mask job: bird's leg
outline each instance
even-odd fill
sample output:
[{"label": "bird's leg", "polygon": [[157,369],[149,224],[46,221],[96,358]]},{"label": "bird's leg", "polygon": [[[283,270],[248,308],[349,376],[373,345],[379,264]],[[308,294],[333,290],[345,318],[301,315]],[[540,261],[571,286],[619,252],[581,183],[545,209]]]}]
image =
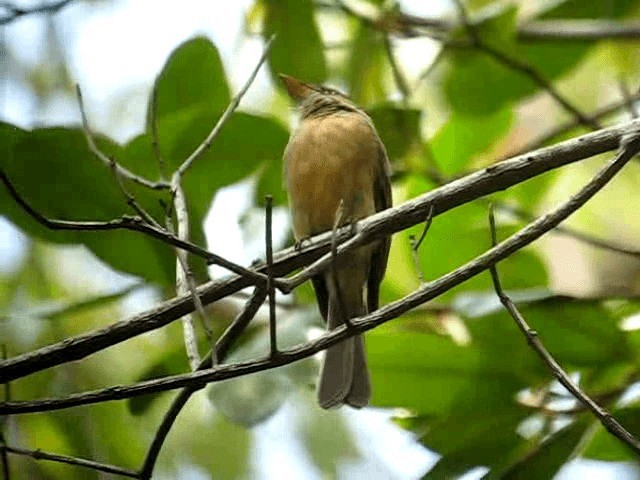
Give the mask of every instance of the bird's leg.
[{"label": "bird's leg", "polygon": [[303,250],[305,242],[309,243],[311,238],[310,236],[306,236],[295,241],[294,246],[294,251],[299,252]]}]

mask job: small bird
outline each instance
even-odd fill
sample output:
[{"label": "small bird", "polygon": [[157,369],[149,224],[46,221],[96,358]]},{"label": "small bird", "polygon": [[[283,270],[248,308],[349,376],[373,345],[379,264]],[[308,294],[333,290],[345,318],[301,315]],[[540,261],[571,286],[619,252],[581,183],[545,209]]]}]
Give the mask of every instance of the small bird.
[{"label": "small bird", "polygon": [[[307,83],[286,75],[280,75],[288,93],[298,104],[301,122],[291,136],[284,153],[284,181],[288,192],[294,236],[298,244],[309,237],[332,229],[336,226],[353,225],[358,220],[391,207],[390,167],[385,148],[369,116],[345,95],[334,89]],[[385,273],[391,239],[386,239],[364,246],[341,257],[336,264],[337,283],[330,270],[312,279],[320,311],[330,331],[335,329],[349,319],[363,315],[378,308],[379,287]],[[327,349],[318,385],[318,400],[321,407],[327,409],[347,404],[357,408],[366,407],[372,395],[363,336],[354,336]]]}]

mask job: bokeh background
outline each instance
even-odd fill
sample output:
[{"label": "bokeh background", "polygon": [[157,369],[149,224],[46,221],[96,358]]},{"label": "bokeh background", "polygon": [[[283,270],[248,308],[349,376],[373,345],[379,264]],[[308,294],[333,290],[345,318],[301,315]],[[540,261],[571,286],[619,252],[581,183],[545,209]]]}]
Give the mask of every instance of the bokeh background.
[{"label": "bokeh background", "polygon": [[[281,154],[296,116],[275,76],[281,72],[344,89],[372,115],[394,164],[395,204],[518,151],[572,118],[530,77],[465,44],[464,28],[409,30],[390,21],[399,13],[457,24],[456,4],[447,0],[354,1],[262,0],[220,1],[72,0],[55,12],[15,16],[16,11],[1,5],[0,56],[1,166],[35,207],[50,217],[83,220],[114,218],[130,212],[107,171],[89,154],[83,139],[74,84],[80,85],[89,122],[105,150],[133,170],[157,180],[159,171],[150,147],[147,121],[150,92],[158,80],[160,142],[170,166],[178,164],[204,137],[255,66],[270,33],[279,32],[270,55],[230,123],[185,181],[194,239],[233,261],[247,265],[264,257],[264,193],[275,196],[274,237],[278,249],[292,243],[280,177]],[[447,478],[640,479],[637,461],[556,383],[531,352],[493,294],[489,274],[483,274],[434,301],[367,334],[375,393],[372,408],[324,412],[315,405],[314,387],[318,358],[216,385],[194,395],[176,423],[162,451],[154,478],[366,479]],[[2,190],[0,194],[0,341],[10,357],[128,317],[175,295],[172,249],[130,234],[53,234],[33,224]],[[638,402],[638,257],[597,249],[566,235],[550,235],[500,264],[503,282],[557,359],[587,391],[609,408],[632,433],[640,434]],[[526,41],[517,30],[529,20],[585,18],[633,23],[640,12],[639,1],[469,1],[464,3],[485,43],[535,70],[587,115],[614,102],[621,103],[601,123],[624,121],[634,115],[633,98],[639,84],[638,40]],[[0,419],[6,444],[73,455],[138,469],[173,392],[126,401]],[[77,362],[12,382],[11,399],[56,396],[188,371],[180,326],[178,322]],[[420,225],[395,236],[382,302],[394,301],[420,286],[419,270],[430,281],[488,249],[487,202],[477,201],[436,218],[415,263],[409,237],[420,233]],[[569,222],[572,227],[616,245],[636,246],[640,225],[637,212],[639,167],[632,165]],[[536,215],[568,197],[603,164],[604,155],[545,175],[491,198]],[[322,327],[308,284],[293,295],[278,297],[279,339],[286,347],[321,335]],[[87,470],[10,455],[12,478],[108,478]],[[269,350],[265,311],[261,312],[226,361],[254,358]],[[247,299],[247,291],[206,308],[215,333],[221,334]],[[524,216],[498,208],[499,234],[504,239],[526,223]],[[225,270],[195,266],[199,281],[226,275]],[[135,190],[139,200],[160,216],[157,198]],[[576,125],[549,143],[589,130]],[[28,10],[47,2],[15,1],[11,5]]]}]

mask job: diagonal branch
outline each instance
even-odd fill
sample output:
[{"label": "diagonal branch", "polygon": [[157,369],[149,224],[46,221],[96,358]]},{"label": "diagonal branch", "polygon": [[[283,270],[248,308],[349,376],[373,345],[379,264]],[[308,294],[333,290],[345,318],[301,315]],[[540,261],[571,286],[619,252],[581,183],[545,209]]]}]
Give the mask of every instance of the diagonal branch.
[{"label": "diagonal branch", "polygon": [[257,74],[268,55],[276,35],[275,33],[267,42],[265,46],[262,54],[256,66],[242,88],[232,100],[225,111],[207,137],[181,165],[175,173],[179,176],[183,176],[193,163],[207,151],[225,124],[239,105],[243,97],[253,82]]},{"label": "diagonal branch", "polygon": [[521,73],[527,76],[536,84],[541,88],[547,91],[552,98],[564,109],[574,117],[579,123],[597,130],[601,127],[598,122],[594,119],[584,114],[567,99],[557,91],[553,84],[549,81],[533,67],[515,57],[511,56],[487,43],[478,34],[474,26],[469,19],[464,5],[461,0],[453,0],[459,12],[460,19],[472,41],[472,46],[488,54],[508,68]]},{"label": "diagonal branch", "polygon": [[[572,139],[544,149],[499,163],[433,190],[400,205],[383,211],[359,222],[360,231],[349,240],[338,247],[338,256],[367,242],[371,242],[423,222],[432,206],[434,217],[458,206],[484,196],[510,187],[547,171],[617,148],[623,136],[640,128],[639,119]],[[164,326],[194,310],[192,296],[180,296],[165,302],[150,310],[100,329],[88,332],[42,348],[0,362],[0,382],[22,377],[54,366],[77,360],[141,334]],[[274,275],[283,275],[315,260],[321,255],[328,251],[332,235],[328,232],[314,237],[311,245],[300,252],[293,248],[286,249],[274,255]],[[253,278],[246,276],[232,276],[207,283],[198,288],[198,294],[205,305],[252,285]],[[330,253],[288,280],[285,287],[292,288],[326,268],[331,260]],[[350,238],[351,230],[348,226],[338,232],[338,242]],[[255,267],[254,274],[264,275],[264,265]],[[281,289],[285,290],[284,280]]]},{"label": "diagonal branch", "polygon": [[[526,338],[528,343],[556,378],[571,394],[595,415],[606,429],[638,454],[640,454],[640,442],[623,427],[616,419],[581,390],[577,384],[573,383],[567,374],[547,350],[535,330],[530,327],[513,302],[502,288],[496,266],[494,263],[490,268],[491,275],[496,293],[502,303]],[[493,211],[490,210],[490,221],[492,245],[496,246],[496,232]],[[635,143],[640,144],[636,138]]]},{"label": "diagonal branch", "polygon": [[[167,436],[179,414],[193,393],[205,387],[206,383],[190,385],[182,389],[165,414],[150,446],[140,472],[140,480],[147,480],[151,478],[160,451]],[[215,365],[219,364],[225,357],[232,343],[244,330],[253,318],[264,301],[267,291],[261,287],[256,287],[254,291],[242,310],[223,334],[216,342],[215,351]],[[212,356],[208,355],[203,360],[197,370],[201,371],[212,367]]]},{"label": "diagonal branch", "polygon": [[116,386],[94,391],[74,394],[65,398],[7,402],[0,403],[0,414],[15,414],[62,409],[71,407],[127,398],[179,388],[195,384],[215,382],[274,368],[311,356],[349,337],[376,327],[436,297],[487,269],[531,243],[556,226],[581,207],[599,191],[633,158],[640,148],[640,125],[621,140],[621,150],[617,156],[603,167],[581,190],[553,211],[541,217],[514,235],[457,269],[427,284],[403,298],[362,317],[353,320],[351,326],[344,325],[306,344],[282,351],[276,356],[218,366],[205,371],[172,376],[125,386]]},{"label": "diagonal branch", "polygon": [[79,85],[76,83],[76,93],[79,105],[85,138],[89,149],[105,166],[114,170],[119,177],[127,179],[153,190],[169,189],[169,185],[165,182],[153,182],[134,173],[122,166],[99,149],[91,132],[88,121],[84,105],[82,93]]},{"label": "diagonal branch", "polygon": [[92,470],[121,476],[131,478],[139,478],[138,473],[134,471],[120,467],[81,458],[51,453],[39,450],[32,450],[4,445],[0,445],[0,451],[12,454],[31,457],[36,460],[46,460],[75,466],[84,467]]},{"label": "diagonal branch", "polygon": [[96,231],[116,230],[120,229],[140,232],[173,246],[205,259],[210,264],[215,264],[223,267],[237,274],[251,279],[252,283],[259,284],[266,284],[266,276],[254,270],[250,270],[234,263],[193,243],[180,239],[164,229],[158,228],[143,221],[141,217],[124,216],[120,218],[107,221],[72,221],[52,219],[47,218],[32,207],[17,191],[1,167],[0,169],[0,179],[7,189],[10,195],[26,213],[39,223],[51,230]]}]

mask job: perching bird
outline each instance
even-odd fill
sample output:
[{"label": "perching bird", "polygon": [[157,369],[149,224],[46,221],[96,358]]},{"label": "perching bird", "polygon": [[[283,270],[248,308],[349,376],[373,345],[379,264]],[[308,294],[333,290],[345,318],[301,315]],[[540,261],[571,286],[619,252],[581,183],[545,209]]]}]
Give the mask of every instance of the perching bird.
[{"label": "perching bird", "polygon": [[[390,169],[386,151],[369,116],[342,93],[327,87],[306,83],[289,76],[280,75],[289,94],[298,103],[300,114],[300,124],[292,134],[284,153],[284,180],[288,191],[294,235],[297,242],[342,225],[348,225],[391,206]],[[337,283],[342,294],[340,299],[330,270],[312,279],[320,311],[330,331],[344,323],[344,317],[351,318],[361,316],[378,308],[379,287],[385,272],[391,239],[386,239],[360,248],[341,257],[337,265]],[[331,408],[347,404],[359,408],[367,405],[371,396],[371,388],[363,338],[357,335],[327,349],[318,386],[318,398],[321,408]]]}]

